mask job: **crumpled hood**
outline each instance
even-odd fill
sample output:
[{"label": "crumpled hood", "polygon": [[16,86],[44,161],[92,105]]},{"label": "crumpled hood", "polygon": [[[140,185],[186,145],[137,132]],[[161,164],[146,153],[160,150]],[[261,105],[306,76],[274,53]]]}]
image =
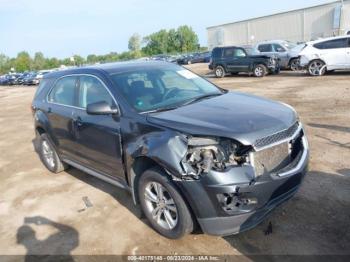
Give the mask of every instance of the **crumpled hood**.
[{"label": "crumpled hood", "polygon": [[215,136],[231,138],[237,140],[243,144],[248,145],[254,144],[255,140],[275,133],[288,128],[296,122],[296,114],[293,109],[281,103],[254,96],[236,92],[229,92],[223,95],[204,100],[172,110],[156,113],[151,113],[147,116],[147,120],[151,123],[177,130],[184,133],[199,136]]}]

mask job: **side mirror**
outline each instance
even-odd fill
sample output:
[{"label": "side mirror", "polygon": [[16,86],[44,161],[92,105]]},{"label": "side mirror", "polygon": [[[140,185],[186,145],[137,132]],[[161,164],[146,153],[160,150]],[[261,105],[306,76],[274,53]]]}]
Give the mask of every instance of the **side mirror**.
[{"label": "side mirror", "polygon": [[87,113],[87,114],[96,115],[106,115],[113,114],[111,115],[118,114],[118,109],[116,108],[111,108],[111,106],[105,101],[101,101],[99,102],[88,104],[86,109]]}]

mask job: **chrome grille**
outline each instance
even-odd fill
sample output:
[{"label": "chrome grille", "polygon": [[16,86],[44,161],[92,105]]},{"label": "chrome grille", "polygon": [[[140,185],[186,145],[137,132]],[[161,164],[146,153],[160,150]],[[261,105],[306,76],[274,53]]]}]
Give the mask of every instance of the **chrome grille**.
[{"label": "chrome grille", "polygon": [[299,124],[297,121],[295,124],[294,124],[289,128],[279,132],[272,135],[267,136],[256,140],[254,144],[254,147],[257,148],[261,148],[278,142],[288,138],[292,136],[298,130]]},{"label": "chrome grille", "polygon": [[290,154],[290,142],[285,142],[280,144],[267,148],[263,150],[250,153],[250,160],[255,170],[255,175],[258,176],[264,175],[266,173],[270,173],[283,168],[290,163],[291,159]]}]

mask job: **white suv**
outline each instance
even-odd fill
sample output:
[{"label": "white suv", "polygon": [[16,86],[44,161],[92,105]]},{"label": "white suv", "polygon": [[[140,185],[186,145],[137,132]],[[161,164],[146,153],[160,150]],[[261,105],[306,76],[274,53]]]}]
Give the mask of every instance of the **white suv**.
[{"label": "white suv", "polygon": [[307,69],[310,75],[316,76],[320,75],[324,75],[328,71],[339,70],[343,70],[350,69],[350,36],[346,36],[334,37],[308,42],[305,46],[300,53],[300,66]]}]

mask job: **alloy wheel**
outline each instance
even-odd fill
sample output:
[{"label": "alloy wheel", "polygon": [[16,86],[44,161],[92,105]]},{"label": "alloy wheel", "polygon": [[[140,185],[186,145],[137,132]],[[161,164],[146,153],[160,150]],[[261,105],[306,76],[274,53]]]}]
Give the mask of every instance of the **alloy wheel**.
[{"label": "alloy wheel", "polygon": [[42,149],[44,158],[47,164],[52,168],[55,166],[54,157],[54,153],[50,146],[46,140],[45,139],[42,143]]},{"label": "alloy wheel", "polygon": [[259,66],[257,67],[256,67],[254,71],[255,75],[259,77],[263,75],[263,69]]},{"label": "alloy wheel", "polygon": [[221,67],[217,67],[219,68],[216,68],[215,73],[217,77],[222,77],[223,75],[223,71]]},{"label": "alloy wheel", "polygon": [[178,212],[174,201],[170,194],[164,186],[157,182],[149,182],[145,188],[144,195],[146,207],[152,216],[152,219],[160,226],[165,229],[170,230],[174,228],[177,224],[178,220]]},{"label": "alloy wheel", "polygon": [[309,66],[309,71],[310,75],[314,76],[323,75],[325,71],[324,64],[322,61],[315,60],[317,61],[312,61]]},{"label": "alloy wheel", "polygon": [[297,71],[299,67],[298,62],[297,58],[296,60],[295,58],[291,63],[290,65],[290,69],[293,71]]}]

